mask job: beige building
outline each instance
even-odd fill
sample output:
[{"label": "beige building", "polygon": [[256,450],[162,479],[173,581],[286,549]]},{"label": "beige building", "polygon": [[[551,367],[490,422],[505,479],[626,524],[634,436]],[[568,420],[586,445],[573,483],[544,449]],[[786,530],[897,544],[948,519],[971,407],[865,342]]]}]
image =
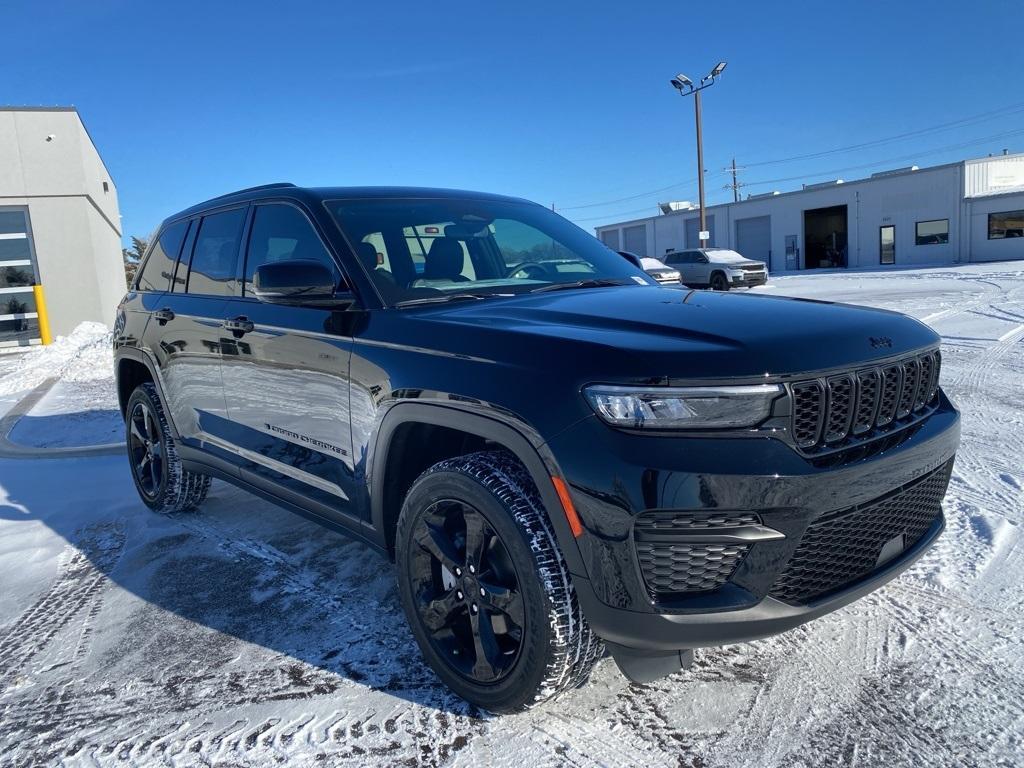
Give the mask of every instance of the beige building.
[{"label": "beige building", "polygon": [[40,323],[35,286],[41,284],[51,333],[54,337],[71,332],[81,321],[90,320],[112,325],[117,304],[126,290],[121,251],[121,230],[116,188],[76,109],[68,108],[0,107],[0,351],[40,343]]}]

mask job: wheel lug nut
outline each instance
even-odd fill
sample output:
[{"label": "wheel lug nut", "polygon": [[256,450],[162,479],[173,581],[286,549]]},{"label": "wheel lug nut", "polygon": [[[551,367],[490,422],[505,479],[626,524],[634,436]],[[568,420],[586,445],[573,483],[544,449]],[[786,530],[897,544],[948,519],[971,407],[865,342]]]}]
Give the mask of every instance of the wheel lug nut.
[{"label": "wheel lug nut", "polygon": [[481,597],[486,596],[486,592],[484,588],[481,588],[480,591]]},{"label": "wheel lug nut", "polygon": [[460,568],[456,567],[455,570],[455,575],[457,576],[461,576],[462,574],[462,572]]},{"label": "wheel lug nut", "polygon": [[471,607],[471,609],[473,614],[477,614],[478,612],[478,606],[474,603]]},{"label": "wheel lug nut", "polygon": [[457,599],[461,600],[465,597],[462,591],[456,591]]},{"label": "wheel lug nut", "polygon": [[469,564],[469,571],[471,574],[475,574],[475,566],[471,564],[470,566]]}]

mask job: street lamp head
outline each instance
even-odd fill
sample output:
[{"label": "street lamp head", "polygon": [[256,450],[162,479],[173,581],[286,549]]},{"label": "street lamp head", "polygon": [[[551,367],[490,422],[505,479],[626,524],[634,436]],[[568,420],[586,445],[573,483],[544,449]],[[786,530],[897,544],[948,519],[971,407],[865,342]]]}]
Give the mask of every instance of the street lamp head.
[{"label": "street lamp head", "polygon": [[712,78],[718,77],[724,70],[726,68],[727,62],[721,60],[712,70],[709,75]]},{"label": "street lamp head", "polygon": [[671,85],[678,90],[682,92],[685,89],[692,88],[693,84],[691,80],[685,75],[680,73],[670,80]]}]

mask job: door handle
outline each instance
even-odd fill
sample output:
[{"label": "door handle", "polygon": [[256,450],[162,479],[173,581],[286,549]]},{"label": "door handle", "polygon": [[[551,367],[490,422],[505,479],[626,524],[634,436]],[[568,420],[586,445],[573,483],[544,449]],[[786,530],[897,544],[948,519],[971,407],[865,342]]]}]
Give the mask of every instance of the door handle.
[{"label": "door handle", "polygon": [[153,316],[161,326],[174,319],[175,313],[169,308],[166,307],[154,312]]},{"label": "door handle", "polygon": [[225,320],[223,324],[224,328],[232,332],[235,337],[239,338],[246,333],[252,332],[256,326],[245,315]]}]

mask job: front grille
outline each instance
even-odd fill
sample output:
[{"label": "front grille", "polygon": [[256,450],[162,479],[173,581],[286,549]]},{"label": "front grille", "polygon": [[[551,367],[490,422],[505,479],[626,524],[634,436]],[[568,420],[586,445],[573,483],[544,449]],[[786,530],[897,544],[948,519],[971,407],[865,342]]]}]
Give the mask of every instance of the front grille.
[{"label": "front grille", "polygon": [[686,533],[713,533],[716,528],[730,528],[757,524],[761,521],[756,515],[744,513],[690,513],[651,512],[638,516],[634,526],[634,539],[645,586],[652,597],[662,599],[687,593],[704,592],[716,589],[726,583],[750,548],[748,544],[687,542]]},{"label": "front grille", "polygon": [[934,404],[938,390],[940,355],[937,350],[879,367],[867,368],[825,378],[796,382],[789,385],[792,405],[791,429],[793,438],[798,447],[808,452],[843,447],[857,441],[871,438],[879,431],[905,426]]},{"label": "front grille", "polygon": [[896,537],[903,535],[903,549],[910,548],[919,541],[941,515],[941,501],[945,493],[952,467],[950,463],[880,500],[827,515],[809,526],[785,569],[769,591],[771,596],[788,603],[804,603],[850,585],[868,576],[879,566],[878,561],[883,548]]}]

